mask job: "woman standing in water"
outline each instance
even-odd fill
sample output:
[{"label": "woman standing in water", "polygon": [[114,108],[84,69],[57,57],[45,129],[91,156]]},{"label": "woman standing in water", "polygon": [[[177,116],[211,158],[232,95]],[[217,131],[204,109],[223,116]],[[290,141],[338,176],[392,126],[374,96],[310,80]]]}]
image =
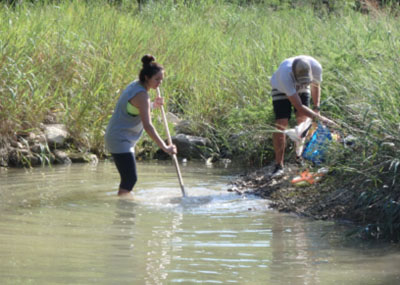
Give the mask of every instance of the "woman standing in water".
[{"label": "woman standing in water", "polygon": [[[112,155],[117,168],[120,174],[121,180],[118,193],[119,196],[132,196],[131,191],[137,181],[137,176],[135,156],[135,145],[140,138],[144,129],[150,137],[163,151],[171,155],[177,153],[176,145],[166,145],[157,132],[152,123],[151,116],[151,105],[150,98],[148,93],[150,89],[157,89],[162,82],[164,75],[164,68],[159,64],[155,62],[155,58],[150,55],[144,55],[142,59],[143,66],[139,74],[139,80],[132,81],[122,93],[117,103],[116,107],[107,127],[105,137],[105,143],[108,150]],[[156,97],[152,107],[157,108],[163,105],[163,98]]]}]

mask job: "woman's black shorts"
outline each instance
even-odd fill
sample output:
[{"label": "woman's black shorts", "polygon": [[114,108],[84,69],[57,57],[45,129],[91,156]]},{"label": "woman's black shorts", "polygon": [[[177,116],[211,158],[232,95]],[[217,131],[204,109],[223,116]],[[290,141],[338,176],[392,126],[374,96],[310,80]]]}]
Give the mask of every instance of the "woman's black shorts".
[{"label": "woman's black shorts", "polygon": [[114,159],[115,164],[119,172],[121,178],[120,187],[121,188],[130,191],[132,190],[137,181],[136,161],[134,153],[128,152],[130,153],[113,153],[112,155]]}]

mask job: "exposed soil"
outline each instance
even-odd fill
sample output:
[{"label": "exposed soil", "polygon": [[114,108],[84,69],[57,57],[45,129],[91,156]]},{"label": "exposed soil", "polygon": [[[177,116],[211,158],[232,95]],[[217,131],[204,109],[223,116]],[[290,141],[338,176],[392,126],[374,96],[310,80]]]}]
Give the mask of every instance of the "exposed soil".
[{"label": "exposed soil", "polygon": [[295,213],[299,215],[325,220],[328,219],[336,219],[351,220],[355,218],[348,215],[350,208],[354,211],[354,203],[355,199],[352,191],[342,190],[334,190],[328,187],[324,181],[332,174],[326,173],[320,181],[310,185],[304,186],[296,186],[291,183],[292,179],[300,174],[306,167],[300,167],[295,164],[290,164],[285,166],[285,175],[280,178],[271,178],[271,174],[275,166],[271,165],[258,170],[244,175],[234,182],[232,187],[227,191],[233,191],[239,194],[254,194],[271,201],[271,207],[279,211]]}]

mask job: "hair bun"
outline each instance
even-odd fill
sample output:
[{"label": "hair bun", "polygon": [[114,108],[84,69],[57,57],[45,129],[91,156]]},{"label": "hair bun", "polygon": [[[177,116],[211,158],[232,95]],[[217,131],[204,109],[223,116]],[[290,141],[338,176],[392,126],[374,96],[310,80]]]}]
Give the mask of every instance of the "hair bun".
[{"label": "hair bun", "polygon": [[144,66],[147,65],[148,65],[152,62],[155,61],[155,57],[149,54],[147,54],[143,56],[141,60]]}]

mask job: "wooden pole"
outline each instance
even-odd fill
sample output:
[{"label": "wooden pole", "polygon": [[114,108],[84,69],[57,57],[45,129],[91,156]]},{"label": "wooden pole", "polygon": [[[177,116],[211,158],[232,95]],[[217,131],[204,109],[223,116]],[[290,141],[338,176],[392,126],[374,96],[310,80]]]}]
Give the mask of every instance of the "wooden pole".
[{"label": "wooden pole", "polygon": [[[177,157],[174,153],[172,156],[172,157],[176,170],[177,174],[181,189],[182,195],[184,197],[186,196],[182,176],[180,171],[179,164]],[[172,141],[171,136],[169,130],[168,124],[164,108],[161,104],[161,111],[165,128],[166,129],[168,144],[171,145],[172,145]],[[157,97],[160,97],[161,99],[161,94],[159,88],[156,89],[157,93]]]}]

